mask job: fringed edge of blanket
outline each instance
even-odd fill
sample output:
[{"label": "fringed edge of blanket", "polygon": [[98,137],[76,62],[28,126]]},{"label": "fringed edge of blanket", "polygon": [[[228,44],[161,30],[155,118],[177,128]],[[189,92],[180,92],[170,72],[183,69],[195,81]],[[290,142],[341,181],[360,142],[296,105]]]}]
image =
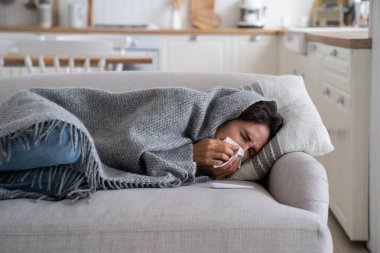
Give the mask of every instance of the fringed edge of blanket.
[{"label": "fringed edge of blanket", "polygon": [[[74,148],[78,146],[81,148],[81,161],[80,166],[72,165],[61,165],[10,172],[1,172],[0,179],[9,183],[24,182],[27,176],[33,175],[31,190],[27,192],[20,190],[9,190],[2,188],[0,195],[0,199],[33,198],[47,200],[56,200],[67,199],[77,200],[88,197],[96,191],[96,182],[99,172],[99,166],[91,152],[91,144],[86,134],[74,125],[60,120],[52,120],[40,122],[16,131],[13,133],[0,138],[0,165],[10,160],[12,153],[12,149],[11,140],[18,139],[24,150],[30,150],[32,145],[37,145],[41,142],[46,140],[54,127],[63,122],[58,141],[60,145],[63,131],[69,129],[70,144]],[[45,173],[48,173],[48,181],[46,189],[43,189],[42,180]],[[46,190],[52,193],[51,195],[39,194],[37,190]],[[60,172],[58,184],[52,185],[52,181],[57,180],[59,170]],[[26,133],[32,133],[33,137],[30,141]],[[37,192],[33,192],[34,188]]]},{"label": "fringed edge of blanket", "polygon": [[[0,187],[0,199],[30,198],[44,200],[52,200],[56,201],[64,199],[71,199],[74,201],[85,198],[89,198],[97,190],[114,190],[132,188],[161,188],[176,187],[188,184],[177,178],[173,177],[165,182],[137,175],[131,181],[105,178],[101,175],[100,170],[102,166],[96,159],[92,149],[96,149],[92,145],[86,133],[75,125],[61,120],[52,120],[40,122],[16,131],[13,133],[0,138],[0,164],[7,162],[11,158],[12,152],[11,140],[18,139],[24,149],[29,150],[32,145],[37,145],[41,142],[47,139],[53,128],[62,122],[63,124],[59,138],[59,144],[65,128],[69,128],[70,144],[74,147],[78,146],[77,140],[81,149],[81,160],[80,164],[74,165],[60,165],[13,172],[0,172],[0,180],[7,180],[7,183],[23,182],[30,173],[34,174],[32,186],[37,190],[43,190],[43,186],[41,183],[44,172],[49,174],[47,190],[53,193],[50,195],[45,195],[31,190],[27,192],[19,190],[9,190]],[[63,176],[58,180],[59,184],[52,186],[51,182],[57,179],[58,169]],[[204,178],[196,178],[195,183],[208,181]],[[33,133],[33,137],[31,141],[26,136],[27,133]]]}]

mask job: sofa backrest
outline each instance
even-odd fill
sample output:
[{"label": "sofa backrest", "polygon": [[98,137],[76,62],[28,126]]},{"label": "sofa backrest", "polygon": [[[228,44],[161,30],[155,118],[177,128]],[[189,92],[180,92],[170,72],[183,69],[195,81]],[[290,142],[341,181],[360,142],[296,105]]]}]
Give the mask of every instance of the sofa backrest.
[{"label": "sofa backrest", "polygon": [[64,74],[36,75],[13,77],[6,77],[0,78],[0,104],[11,96],[22,90],[34,87],[88,87],[118,92],[158,87],[186,87],[202,91],[206,91],[215,86],[237,87],[250,83],[255,80],[265,77],[264,75],[260,75],[247,73],[218,73],[184,72],[167,72],[130,71],[126,72],[102,72],[86,73]]}]

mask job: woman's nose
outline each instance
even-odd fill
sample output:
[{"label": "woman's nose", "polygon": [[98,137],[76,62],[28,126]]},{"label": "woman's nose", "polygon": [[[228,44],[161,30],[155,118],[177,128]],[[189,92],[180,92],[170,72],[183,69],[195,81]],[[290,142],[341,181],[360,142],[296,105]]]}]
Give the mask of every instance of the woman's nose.
[{"label": "woman's nose", "polygon": [[243,149],[244,153],[244,155],[242,159],[242,162],[245,162],[249,157],[249,147],[250,149],[249,145],[245,144],[240,147]]},{"label": "woman's nose", "polygon": [[250,146],[249,145],[245,143],[245,145],[244,143],[241,147],[245,153],[246,152],[249,150]]}]

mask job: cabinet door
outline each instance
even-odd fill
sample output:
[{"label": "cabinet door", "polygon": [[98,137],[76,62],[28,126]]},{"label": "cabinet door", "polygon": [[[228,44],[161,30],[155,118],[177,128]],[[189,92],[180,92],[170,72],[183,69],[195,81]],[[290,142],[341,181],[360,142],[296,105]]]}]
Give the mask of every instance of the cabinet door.
[{"label": "cabinet door", "polygon": [[300,75],[304,77],[305,80],[306,75],[309,71],[308,66],[308,57],[305,55],[291,51],[285,48],[284,42],[285,41],[281,40],[279,41],[278,54],[279,58],[277,62],[278,74],[282,75],[286,75],[290,74],[295,75]]},{"label": "cabinet door", "polygon": [[[368,146],[368,126],[365,120],[360,120],[361,115],[353,114],[353,97],[347,93],[336,88],[324,80],[322,83],[324,90],[324,97],[321,109],[322,118],[324,119],[332,142],[335,148],[333,152],[323,158],[322,163],[325,165],[329,180],[330,190],[330,207],[351,240],[368,240]],[[360,121],[360,128],[355,125]],[[363,110],[361,114],[367,114]]]},{"label": "cabinet door", "polygon": [[263,35],[252,35],[250,36],[233,36],[232,43],[232,71],[274,75],[277,73],[277,66],[276,62],[278,53],[277,44],[277,39],[275,36]]},{"label": "cabinet door", "polygon": [[295,68],[294,63],[294,58],[296,55],[285,48],[285,45],[283,39],[281,38],[278,43],[278,60],[277,65],[278,73],[279,75],[290,74],[292,73],[292,69],[294,69]]},{"label": "cabinet door", "polygon": [[278,60],[277,62],[278,74],[283,75],[293,74],[294,75],[300,75],[305,77],[305,72],[308,72],[307,56],[303,54],[298,53],[291,51],[285,47],[285,43],[283,38],[280,38],[278,44],[279,44],[278,49]]},{"label": "cabinet door", "polygon": [[347,231],[351,231],[352,217],[352,197],[354,187],[351,180],[352,166],[351,162],[353,151],[353,147],[351,139],[352,133],[351,120],[350,101],[351,99],[349,95],[335,88],[330,84],[324,81],[322,83],[324,93],[323,94],[323,104],[321,109],[321,113],[329,132],[332,143],[335,149],[329,156],[325,158],[327,162],[325,165],[330,184],[330,207],[339,221]]},{"label": "cabinet door", "polygon": [[161,39],[160,51],[161,65],[161,70],[168,71],[188,71],[221,72],[229,70],[229,36],[219,36],[197,35],[188,35],[180,36],[176,35],[174,36],[163,36]]},{"label": "cabinet door", "polygon": [[323,56],[320,50],[320,45],[317,43],[311,43],[309,42],[307,46],[307,58],[308,70],[306,75],[307,77],[307,81],[305,81],[306,86],[309,94],[317,109],[319,112],[322,105],[322,94],[320,90],[322,63]]}]

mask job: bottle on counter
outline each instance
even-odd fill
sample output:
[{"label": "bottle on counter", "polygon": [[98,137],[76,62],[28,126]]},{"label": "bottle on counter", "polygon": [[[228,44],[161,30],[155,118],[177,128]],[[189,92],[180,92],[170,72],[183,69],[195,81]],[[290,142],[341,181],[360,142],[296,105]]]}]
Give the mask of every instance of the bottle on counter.
[{"label": "bottle on counter", "polygon": [[183,6],[184,0],[172,0],[171,2],[172,8],[171,19],[171,23],[170,25],[172,29],[177,29],[177,30],[182,28],[180,11],[182,4]]},{"label": "bottle on counter", "polygon": [[52,7],[50,1],[51,0],[39,0],[37,5],[38,25],[44,28],[50,28],[52,25]]},{"label": "bottle on counter", "polygon": [[86,22],[85,9],[82,3],[72,3],[68,5],[69,26],[69,27],[76,28],[84,27],[86,26]]}]

